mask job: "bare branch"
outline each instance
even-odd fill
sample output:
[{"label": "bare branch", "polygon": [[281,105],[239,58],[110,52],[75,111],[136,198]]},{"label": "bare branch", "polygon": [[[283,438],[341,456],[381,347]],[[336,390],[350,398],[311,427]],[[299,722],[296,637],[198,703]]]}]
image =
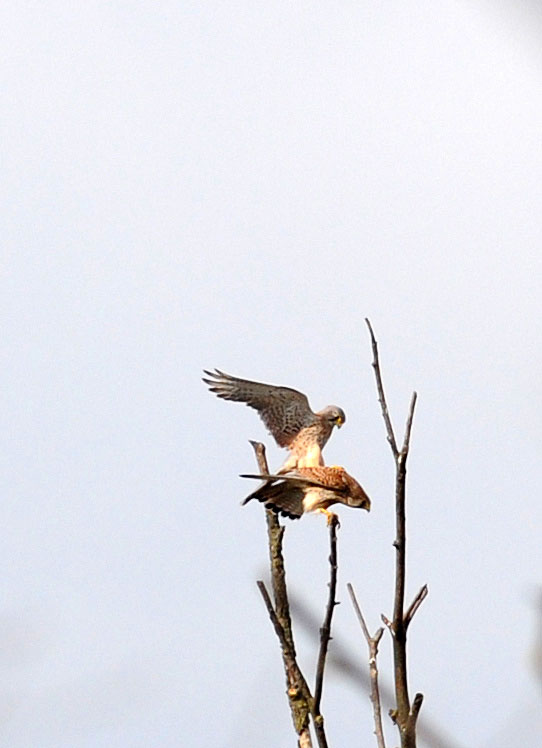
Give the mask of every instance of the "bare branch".
[{"label": "bare branch", "polygon": [[[282,554],[282,544],[285,528],[281,525],[277,514],[271,510],[266,509],[266,519],[268,531],[269,551],[271,571],[271,580],[276,613],[290,645],[295,652],[287,593],[284,562]],[[266,452],[264,444],[251,440],[250,442],[254,450],[260,472],[264,474],[269,474]]]},{"label": "bare branch", "polygon": [[416,724],[420,709],[422,705],[424,697],[422,693],[416,693],[411,710],[409,718],[409,732],[415,733]]},{"label": "bare branch", "polygon": [[404,624],[406,629],[407,629],[413,617],[417,611],[421,604],[428,594],[428,589],[427,585],[423,585],[413,600],[411,604],[407,610],[404,616]]},{"label": "bare branch", "polygon": [[383,628],[379,628],[373,637],[370,636],[365,620],[356,598],[352,585],[348,582],[347,586],[353,605],[369,649],[369,665],[371,689],[370,697],[372,702],[375,727],[375,734],[378,748],[386,748],[383,729],[381,711],[381,704],[378,679],[377,658],[379,643],[384,631]]},{"label": "bare branch", "polygon": [[284,661],[287,672],[289,685],[287,693],[298,738],[298,748],[312,748],[312,744],[307,716],[312,700],[309,688],[303,675],[297,663],[295,652],[289,642],[275,611],[264,583],[261,579],[257,584],[265,604],[275,631],[280,642]]},{"label": "bare branch", "polygon": [[295,651],[291,647],[276,613],[274,609],[266,587],[264,581],[258,580],[257,585],[265,604],[274,628],[281,645],[284,654],[291,662],[293,671],[295,674],[295,682],[294,686],[299,692],[310,696],[310,692],[307,684],[297,664]]},{"label": "bare branch", "polygon": [[406,456],[408,453],[409,449],[411,432],[415,407],[417,399],[417,393],[413,392],[411,399],[405,430],[403,445],[401,450],[402,454]]},{"label": "bare branch", "polygon": [[269,472],[268,465],[266,457],[266,451],[265,446],[263,443],[252,440],[249,441],[254,450],[260,472],[261,473],[267,475]]},{"label": "bare branch", "polygon": [[398,450],[396,441],[384,391],[380,368],[377,342],[370,322],[366,317],[365,321],[368,327],[370,333],[373,356],[373,360],[372,364],[375,374],[379,401],[381,406],[383,417],[387,432],[387,438],[395,458],[398,454]]},{"label": "bare branch", "polygon": [[397,456],[396,467],[396,537],[394,545],[396,549],[396,564],[393,620],[392,624],[394,635],[393,639],[395,682],[397,703],[396,707],[397,719],[400,725],[405,724],[409,714],[410,708],[407,673],[406,630],[404,623],[404,607],[406,563],[406,526],[405,501],[406,455],[401,453]]},{"label": "bare branch", "polygon": [[369,643],[371,637],[363,615],[358,603],[351,583],[347,583],[347,588],[349,592],[353,606],[367,643]]},{"label": "bare branch", "polygon": [[320,705],[322,693],[325,663],[329,642],[331,638],[331,623],[334,609],[336,605],[337,568],[337,527],[339,526],[338,517],[332,513],[329,526],[330,546],[330,554],[329,558],[330,568],[329,596],[324,621],[320,631],[320,645],[317,666],[314,699],[314,710],[316,714],[320,714]]},{"label": "bare branch", "polygon": [[393,623],[383,614],[381,614],[381,619],[382,621],[388,629],[393,638],[394,636],[395,638],[395,632],[393,628]]},{"label": "bare branch", "polygon": [[[285,529],[280,523],[276,514],[271,510],[266,510],[272,585],[275,607],[271,603],[266,589],[258,584],[281,644],[287,683],[287,692],[294,726],[298,735],[298,748],[311,748],[309,725],[309,713],[312,717],[316,736],[319,748],[328,748],[323,716],[314,709],[314,699],[297,663],[295,647],[293,638],[284,564],[282,553],[282,542]],[[265,452],[265,447],[262,443],[251,441],[260,470],[264,475],[269,473]],[[267,599],[271,605],[272,615],[267,604]],[[300,682],[304,686],[300,691]],[[284,648],[283,641],[288,645]],[[275,621],[279,624],[278,630]]]},{"label": "bare branch", "polygon": [[[294,727],[298,735],[298,748],[312,748],[309,724],[309,716],[312,706],[312,697],[302,674],[297,664],[295,647],[293,638],[282,551],[282,542],[285,528],[281,526],[277,516],[272,510],[266,510],[266,515],[272,587],[275,604],[274,609],[264,584],[257,583],[260,590],[281,644],[287,687],[287,693]],[[264,444],[251,440],[260,472],[264,474],[269,473]],[[304,683],[305,689],[300,691],[300,682]]]},{"label": "bare branch", "polygon": [[[370,680],[364,669],[353,660],[350,649],[338,634],[333,640],[334,644],[333,649],[328,656],[328,660],[342,676],[345,682],[349,682],[355,687],[370,694]],[[442,724],[433,724],[425,713],[416,728],[419,739],[427,748],[464,748],[455,738],[446,734]],[[292,613],[308,637],[316,641],[318,625],[318,618],[305,602],[290,593],[290,602]],[[383,704],[391,703],[394,698],[394,691],[383,682],[381,673],[379,688]]]},{"label": "bare branch", "polygon": [[370,322],[366,320],[370,332],[373,355],[373,366],[375,373],[378,396],[388,436],[394,457],[396,468],[396,487],[395,491],[396,509],[396,536],[393,544],[396,550],[395,585],[393,620],[390,624],[387,618],[383,617],[384,622],[393,635],[394,670],[395,680],[396,708],[390,713],[399,730],[402,748],[416,748],[416,725],[417,715],[421,706],[421,698],[417,697],[415,716],[411,711],[408,688],[406,639],[409,622],[424,598],[415,601],[405,616],[404,605],[406,578],[406,466],[409,449],[414,412],[417,396],[414,391],[411,399],[403,441],[402,450],[398,451],[385,398],[381,375],[377,343]]}]

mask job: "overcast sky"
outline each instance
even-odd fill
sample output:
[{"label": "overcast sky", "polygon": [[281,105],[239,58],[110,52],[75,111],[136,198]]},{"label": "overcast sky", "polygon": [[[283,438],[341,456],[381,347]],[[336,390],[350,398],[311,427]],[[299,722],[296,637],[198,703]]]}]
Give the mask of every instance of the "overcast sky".
[{"label": "overcast sky", "polygon": [[[393,609],[393,464],[377,402],[364,317],[370,316],[378,338],[392,417],[401,434],[412,389],[420,395],[412,437],[408,495],[408,599],[426,582],[430,591],[411,628],[409,654],[411,689],[426,694],[421,716],[459,748],[503,748],[536,747],[542,729],[534,653],[542,562],[540,482],[542,71],[542,15],[536,2],[424,0],[417,2],[190,2],[65,2],[2,4],[1,164],[2,484],[0,559],[0,743],[11,748],[163,747],[280,748],[294,745],[277,642],[254,582],[266,573],[265,519],[260,505],[239,506],[250,486],[237,475],[255,468],[248,438],[266,440],[272,467],[284,459],[252,410],[211,397],[199,379],[204,367],[303,390],[315,409],[334,403],[346,410],[347,422],[325,448],[328,464],[344,464],[372,496],[371,514],[341,508],[339,591],[330,655],[341,651],[363,668],[367,654],[344,585],[353,582],[372,630]],[[316,657],[315,632],[323,616],[327,589],[327,531],[322,517],[309,516],[287,526],[285,553],[291,593],[317,617],[311,633],[296,619],[301,663],[312,682]],[[368,697],[339,670],[330,668],[322,705],[331,746],[368,746],[373,739]],[[383,638],[381,679],[391,682],[390,640]]]}]

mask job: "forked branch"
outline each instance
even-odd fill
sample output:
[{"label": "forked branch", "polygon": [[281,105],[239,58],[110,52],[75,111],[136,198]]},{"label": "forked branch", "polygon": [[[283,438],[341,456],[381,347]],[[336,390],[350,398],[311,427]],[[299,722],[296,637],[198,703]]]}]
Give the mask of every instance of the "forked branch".
[{"label": "forked branch", "polygon": [[373,708],[373,712],[375,727],[374,733],[375,733],[378,748],[386,748],[383,729],[381,711],[381,702],[379,688],[378,677],[377,658],[379,643],[385,629],[379,628],[372,637],[370,634],[360,607],[357,601],[352,585],[348,582],[347,587],[357,616],[369,649],[370,697]]},{"label": "forked branch", "polygon": [[386,430],[396,467],[395,501],[396,505],[396,536],[393,544],[396,550],[396,564],[393,621],[383,616],[383,620],[392,634],[393,647],[396,706],[391,715],[399,730],[402,748],[416,748],[416,722],[423,699],[422,694],[417,694],[411,707],[408,689],[406,640],[408,627],[416,611],[427,594],[427,587],[422,588],[405,614],[404,605],[406,577],[406,513],[405,509],[406,491],[406,467],[417,395],[413,393],[409,408],[401,450],[398,449],[386,399],[382,380],[377,342],[370,321],[366,319],[370,335],[373,355],[372,365],[374,370],[378,395]]},{"label": "forked branch", "polygon": [[[293,639],[282,549],[282,542],[285,528],[281,526],[277,516],[272,510],[266,510],[266,516],[274,607],[262,580],[257,583],[281,645],[283,662],[286,676],[287,692],[294,727],[298,736],[298,748],[312,748],[309,722],[313,701],[307,684],[297,663],[295,647]],[[269,474],[265,451],[265,447],[262,443],[251,441],[261,474]],[[327,748],[327,742],[319,742],[320,748]]]},{"label": "forked branch", "polygon": [[[314,729],[319,748],[328,748],[323,719],[320,709],[325,664],[330,635],[331,621],[335,602],[337,572],[337,542],[336,533],[338,522],[336,517],[330,524],[330,558],[331,574],[329,595],[325,618],[320,634],[320,646],[317,669],[315,698],[313,698],[307,683],[299,667],[293,638],[282,550],[282,541],[285,528],[281,526],[277,516],[271,509],[266,511],[274,607],[262,580],[257,583],[281,646],[287,684],[287,692],[294,726],[298,735],[298,748],[308,748],[312,746],[309,727],[309,714],[313,720]],[[264,445],[258,442],[252,442],[259,468],[261,474],[269,474]]]}]

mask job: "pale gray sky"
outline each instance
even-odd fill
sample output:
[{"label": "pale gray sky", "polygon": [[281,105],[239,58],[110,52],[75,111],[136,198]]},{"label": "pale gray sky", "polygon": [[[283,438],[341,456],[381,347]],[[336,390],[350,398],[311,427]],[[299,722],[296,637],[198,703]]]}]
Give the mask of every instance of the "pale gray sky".
[{"label": "pale gray sky", "polygon": [[[335,402],[347,412],[347,423],[325,448],[328,462],[344,464],[364,485],[374,501],[371,514],[341,510],[339,605],[333,634],[359,664],[366,655],[344,586],[353,582],[372,629],[391,608],[393,577],[393,468],[375,394],[364,316],[370,316],[379,340],[386,385],[396,426],[401,430],[412,389],[419,391],[409,476],[409,598],[426,582],[431,590],[410,631],[411,688],[426,693],[422,714],[462,746],[517,748],[507,737],[518,714],[526,746],[537,745],[540,693],[529,665],[535,635],[536,587],[541,581],[540,406],[542,95],[542,16],[535,2],[416,2],[59,2],[6,2],[2,8],[2,255],[3,385],[0,652],[0,744],[16,748],[272,746],[294,745],[277,643],[254,584],[267,565],[264,520],[260,505],[238,506],[249,487],[236,476],[254,467],[248,438],[267,439],[255,412],[211,397],[199,380],[201,369],[216,366],[237,375],[301,388],[316,408]],[[287,569],[292,591],[322,617],[327,589],[327,533],[323,519],[309,516],[287,528]],[[368,698],[330,672],[322,700],[331,746],[366,746],[372,739]],[[312,678],[315,644],[299,629],[300,660]],[[390,643],[386,639],[381,656],[382,677],[390,680]],[[283,457],[270,447],[272,466]]]}]

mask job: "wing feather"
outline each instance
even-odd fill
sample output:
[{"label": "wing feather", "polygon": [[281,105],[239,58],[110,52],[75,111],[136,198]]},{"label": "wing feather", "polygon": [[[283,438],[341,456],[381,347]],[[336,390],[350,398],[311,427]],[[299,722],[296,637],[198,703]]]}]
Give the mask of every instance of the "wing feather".
[{"label": "wing feather", "polygon": [[303,513],[303,500],[305,492],[305,487],[291,484],[282,481],[274,484],[267,481],[243,500],[243,505],[254,499],[264,503],[266,507],[274,510],[274,511],[292,519],[300,518]]},{"label": "wing feather", "polygon": [[203,370],[208,378],[203,378],[209,389],[222,399],[246,403],[250,407],[257,410],[265,425],[280,447],[288,447],[302,429],[315,423],[318,419],[311,409],[306,395],[292,388],[261,383],[234,377],[215,368],[214,372]]},{"label": "wing feather", "polygon": [[313,486],[341,492],[347,490],[347,486],[343,478],[343,474],[345,471],[334,468],[322,466],[323,467],[315,467],[299,468],[293,471],[287,473],[271,474],[241,474],[239,477],[245,478],[258,479],[271,483],[281,481],[285,484],[296,484],[307,487]]}]

